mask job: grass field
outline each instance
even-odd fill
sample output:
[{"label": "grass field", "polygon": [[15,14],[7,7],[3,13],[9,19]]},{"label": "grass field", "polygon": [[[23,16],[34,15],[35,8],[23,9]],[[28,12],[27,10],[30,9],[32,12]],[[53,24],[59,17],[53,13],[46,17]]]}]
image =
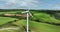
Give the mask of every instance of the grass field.
[{"label": "grass field", "polygon": [[31,29],[30,27],[31,31],[38,32],[59,32],[60,30],[60,26],[50,25],[52,24],[40,23],[36,22],[32,21],[31,23],[30,21],[30,25]]},{"label": "grass field", "polygon": [[11,21],[15,20],[15,18],[5,17],[0,17],[0,25],[7,23]]},{"label": "grass field", "polygon": [[[43,12],[35,11],[30,11],[33,15],[33,17],[30,17],[29,22],[29,28],[30,32],[60,32],[60,20],[55,18],[56,17],[52,17],[55,15],[51,16],[51,15],[47,13],[42,11]],[[15,16],[15,18],[9,17],[5,17],[1,16],[3,17],[0,16],[0,28],[3,27],[1,28],[5,27],[3,28],[7,27],[11,27],[9,28],[15,27],[19,27],[21,29],[17,30],[0,30],[0,32],[25,32],[26,24],[26,19],[24,18],[19,18],[21,17],[16,18]],[[0,14],[7,14],[5,13],[14,14],[19,14],[23,11],[9,11],[5,12],[4,11],[0,12]],[[58,13],[57,12],[58,16],[60,15],[59,13]],[[16,20],[18,21],[13,21]],[[60,17],[58,17],[58,18],[59,18]],[[5,24],[5,25],[4,26],[4,24]]]}]

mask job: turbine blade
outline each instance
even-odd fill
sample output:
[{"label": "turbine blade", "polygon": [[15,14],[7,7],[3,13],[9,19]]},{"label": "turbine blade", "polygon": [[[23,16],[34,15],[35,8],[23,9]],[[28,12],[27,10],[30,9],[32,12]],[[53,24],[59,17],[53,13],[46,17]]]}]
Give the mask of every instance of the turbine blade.
[{"label": "turbine blade", "polygon": [[31,13],[29,11],[29,14],[33,17]]},{"label": "turbine blade", "polygon": [[29,10],[28,8],[28,10],[29,14],[33,17]]}]

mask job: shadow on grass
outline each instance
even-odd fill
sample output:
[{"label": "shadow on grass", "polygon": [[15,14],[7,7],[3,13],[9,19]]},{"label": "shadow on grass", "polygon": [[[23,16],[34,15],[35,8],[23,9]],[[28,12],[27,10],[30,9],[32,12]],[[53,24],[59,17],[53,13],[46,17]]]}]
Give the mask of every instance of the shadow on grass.
[{"label": "shadow on grass", "polygon": [[53,25],[60,26],[60,23],[48,22],[43,22],[39,20],[32,20],[32,21],[44,23],[51,24]]}]

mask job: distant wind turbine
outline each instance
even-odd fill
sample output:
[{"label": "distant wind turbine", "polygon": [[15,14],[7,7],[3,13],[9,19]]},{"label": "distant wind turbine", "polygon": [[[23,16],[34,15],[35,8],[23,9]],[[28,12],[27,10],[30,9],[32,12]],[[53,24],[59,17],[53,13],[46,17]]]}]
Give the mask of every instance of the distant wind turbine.
[{"label": "distant wind turbine", "polygon": [[29,32],[29,22],[28,24],[29,20],[29,15],[33,17],[29,10],[26,11],[21,13],[26,13],[27,15],[27,29],[26,27],[27,31],[25,32]]}]

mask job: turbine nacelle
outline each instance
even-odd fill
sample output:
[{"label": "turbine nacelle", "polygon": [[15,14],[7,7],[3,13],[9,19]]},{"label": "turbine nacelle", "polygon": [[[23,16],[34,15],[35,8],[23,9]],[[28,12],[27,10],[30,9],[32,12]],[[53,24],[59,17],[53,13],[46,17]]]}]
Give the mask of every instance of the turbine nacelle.
[{"label": "turbine nacelle", "polygon": [[29,13],[29,15],[33,17],[29,10],[21,13]]}]

